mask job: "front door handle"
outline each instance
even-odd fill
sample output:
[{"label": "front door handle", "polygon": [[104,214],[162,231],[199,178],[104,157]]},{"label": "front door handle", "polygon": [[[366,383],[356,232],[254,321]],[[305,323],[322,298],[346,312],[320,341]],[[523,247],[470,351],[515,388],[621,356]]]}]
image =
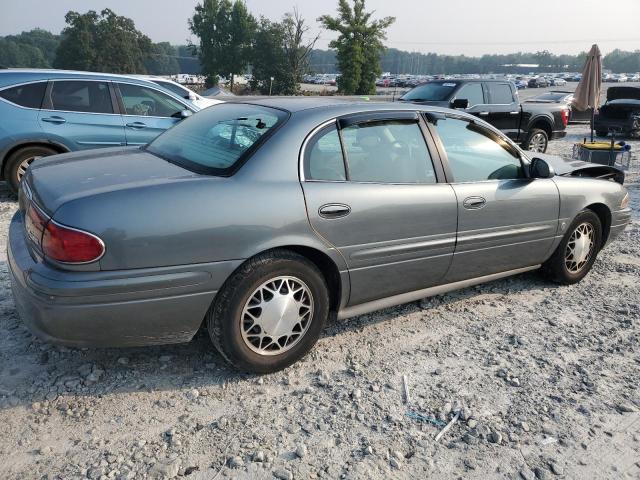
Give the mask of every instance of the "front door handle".
[{"label": "front door handle", "polygon": [[130,128],[137,129],[143,129],[147,127],[147,126],[145,123],[141,122],[134,122],[130,123],[127,123],[126,126]]},{"label": "front door handle", "polygon": [[62,124],[66,122],[67,121],[63,118],[59,116],[53,116],[49,117],[45,117],[41,119],[44,122],[58,124]]},{"label": "front door handle", "polygon": [[351,212],[351,208],[347,205],[334,203],[335,204],[326,204],[320,207],[318,211],[319,215],[324,218],[329,219],[341,218],[347,216]]},{"label": "front door handle", "polygon": [[465,209],[473,210],[483,208],[486,204],[486,199],[482,197],[478,196],[471,196],[473,197],[468,197],[463,201],[463,205]]}]

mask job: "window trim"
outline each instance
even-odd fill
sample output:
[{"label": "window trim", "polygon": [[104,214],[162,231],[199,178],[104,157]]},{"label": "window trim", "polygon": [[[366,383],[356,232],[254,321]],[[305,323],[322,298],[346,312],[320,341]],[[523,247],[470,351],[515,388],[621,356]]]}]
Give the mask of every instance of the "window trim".
[{"label": "window trim", "polygon": [[[159,86],[157,88],[151,85],[142,84],[134,82],[122,81],[118,79],[113,80],[113,86],[115,90],[121,117],[142,117],[142,115],[137,115],[127,114],[119,84],[124,84],[136,86],[153,90],[163,95],[168,96],[183,106],[183,110],[189,110],[193,113],[198,112],[192,106],[188,105],[176,96],[170,95]],[[148,115],[143,117],[147,118],[176,119],[175,117],[157,116]]]},{"label": "window trim", "polygon": [[[120,115],[116,101],[111,80],[95,79],[69,78],[64,78],[62,79],[49,79],[45,92],[45,95],[40,110],[43,111],[79,114],[102,115]],[[99,112],[89,112],[70,110],[58,110],[53,108],[51,93],[55,82],[62,82],[65,81],[88,82],[99,82],[106,83],[109,89],[109,91],[113,113]]]},{"label": "window trim", "polygon": [[[303,141],[299,154],[298,164],[299,178],[300,182],[341,183],[385,185],[402,185],[429,186],[447,183],[445,171],[442,164],[442,158],[423,117],[424,111],[420,110],[406,110],[386,111],[382,110],[356,113],[335,117],[316,126],[309,132]],[[414,120],[418,126],[427,150],[436,178],[436,183],[396,182],[356,181],[350,179],[348,162],[342,136],[341,121],[345,121],[346,126],[350,126],[363,123],[376,123],[388,121]],[[345,180],[327,180],[306,178],[305,174],[307,155],[307,146],[322,130],[331,124],[335,125],[340,139],[346,178]]]},{"label": "window trim", "polygon": [[[451,105],[458,97],[458,95],[467,85],[480,85],[482,93],[483,99],[483,103],[480,103],[472,105],[468,105],[467,110],[477,107],[482,106],[487,106],[491,104],[488,103],[488,92],[486,92],[482,82],[466,82],[461,84],[460,88],[455,91],[450,101]],[[463,98],[465,97],[460,97]]]},{"label": "window trim", "polygon": [[[7,85],[1,88],[0,87],[0,92],[6,90],[21,86],[33,84],[38,83],[43,83],[47,84],[49,81],[49,79],[41,79],[37,80],[34,80]],[[41,110],[43,106],[46,96],[47,85],[45,85],[45,92],[39,108],[29,107],[17,104],[0,96],[0,100],[10,105],[20,108],[28,110]]]},{"label": "window trim", "polygon": [[500,182],[516,180],[531,180],[528,166],[529,164],[528,159],[518,147],[507,137],[495,132],[473,118],[467,118],[466,116],[446,113],[446,118],[450,118],[465,121],[468,123],[472,123],[489,134],[488,136],[505,141],[514,151],[521,165],[524,176],[516,179],[494,179],[463,181],[456,181],[450,166],[448,155],[441,139],[437,131],[435,124],[428,124],[428,128],[432,135],[440,156],[441,161],[443,165],[447,182],[452,185],[459,184],[470,184],[479,183]]}]

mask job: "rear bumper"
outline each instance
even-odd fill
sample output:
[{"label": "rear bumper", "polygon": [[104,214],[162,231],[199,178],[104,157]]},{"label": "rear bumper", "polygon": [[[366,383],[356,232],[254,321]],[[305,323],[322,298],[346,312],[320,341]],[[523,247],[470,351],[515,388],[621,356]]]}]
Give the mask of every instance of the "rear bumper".
[{"label": "rear bumper", "polygon": [[550,138],[550,140],[554,140],[559,139],[566,137],[567,133],[566,130],[560,130],[558,131],[552,131]]},{"label": "rear bumper", "polygon": [[241,262],[241,260],[182,266],[121,271],[75,272],[60,271],[32,258],[24,239],[22,213],[17,213],[12,220],[9,231],[8,260],[14,301],[20,317],[34,334],[46,341],[71,346],[133,346],[187,342],[197,331],[218,289]]}]

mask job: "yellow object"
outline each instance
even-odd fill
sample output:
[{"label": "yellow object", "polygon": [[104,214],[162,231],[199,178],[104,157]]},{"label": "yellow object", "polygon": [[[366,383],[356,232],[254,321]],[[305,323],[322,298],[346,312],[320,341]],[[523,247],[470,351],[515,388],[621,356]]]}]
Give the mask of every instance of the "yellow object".
[{"label": "yellow object", "polygon": [[[611,141],[595,141],[593,142],[588,142],[580,143],[581,146],[589,150],[611,150]],[[622,146],[616,143],[613,147],[614,151],[618,151],[622,150]]]}]

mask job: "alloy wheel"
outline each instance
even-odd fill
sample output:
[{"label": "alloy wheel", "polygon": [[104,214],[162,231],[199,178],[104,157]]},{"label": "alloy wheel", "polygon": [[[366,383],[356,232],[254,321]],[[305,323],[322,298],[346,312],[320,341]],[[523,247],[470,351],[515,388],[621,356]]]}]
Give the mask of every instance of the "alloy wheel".
[{"label": "alloy wheel", "polygon": [[32,156],[26,158],[20,162],[16,171],[16,175],[18,183],[20,182],[22,178],[26,173],[27,170],[33,161],[38,160],[36,159],[42,158],[39,156]]},{"label": "alloy wheel", "polygon": [[314,301],[309,287],[300,279],[290,276],[278,276],[263,283],[251,294],[243,309],[241,317],[241,328],[242,338],[248,348],[259,355],[279,355],[293,348],[304,336],[310,326],[314,310]]},{"label": "alloy wheel", "polygon": [[573,231],[570,237],[565,250],[565,266],[569,272],[575,274],[581,271],[589,261],[593,253],[594,247],[594,227],[589,223],[582,223]]},{"label": "alloy wheel", "polygon": [[528,146],[528,150],[533,152],[542,153],[546,150],[546,146],[547,142],[544,134],[540,133],[535,133],[531,138]]}]

